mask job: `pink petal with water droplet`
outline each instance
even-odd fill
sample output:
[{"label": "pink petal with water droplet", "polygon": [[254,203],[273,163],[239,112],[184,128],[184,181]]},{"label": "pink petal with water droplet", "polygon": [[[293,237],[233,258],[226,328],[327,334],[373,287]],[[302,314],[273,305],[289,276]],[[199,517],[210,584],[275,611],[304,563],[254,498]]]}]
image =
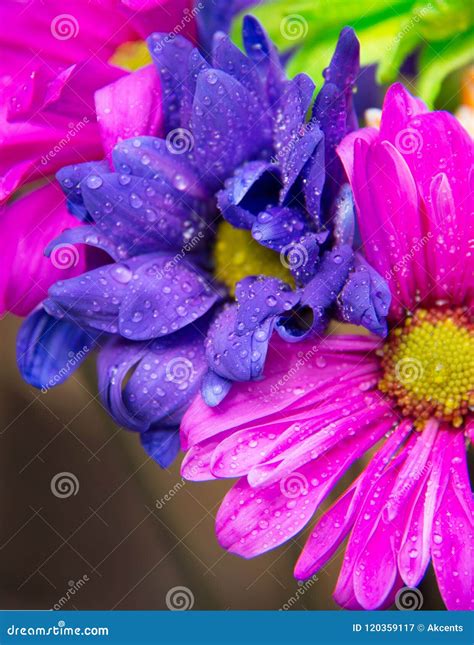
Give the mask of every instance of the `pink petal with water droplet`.
[{"label": "pink petal with water droplet", "polygon": [[466,452],[462,432],[451,431],[452,435],[444,454],[444,458],[450,466],[449,481],[434,517],[431,545],[431,554],[434,568],[442,598],[448,610],[474,610],[474,528],[473,524],[474,510],[473,500],[467,468]]}]

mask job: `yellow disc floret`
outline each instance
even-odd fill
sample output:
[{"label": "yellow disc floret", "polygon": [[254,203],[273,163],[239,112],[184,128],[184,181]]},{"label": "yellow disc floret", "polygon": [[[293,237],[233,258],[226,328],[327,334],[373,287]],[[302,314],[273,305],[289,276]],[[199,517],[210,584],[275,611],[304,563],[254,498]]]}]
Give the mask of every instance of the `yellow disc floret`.
[{"label": "yellow disc floret", "polygon": [[392,331],[383,349],[382,365],[384,369],[384,375],[379,384],[379,389],[393,398],[401,409],[404,415],[413,417],[418,428],[422,427],[427,419],[436,418],[450,423],[455,427],[462,426],[468,413],[474,406],[474,326],[464,310],[438,309],[418,310],[415,315],[406,319],[404,325]]},{"label": "yellow disc floret", "polygon": [[109,61],[112,64],[128,71],[135,71],[147,65],[152,62],[151,54],[145,41],[129,41],[131,42],[126,42],[119,46]]},{"label": "yellow disc floret", "polygon": [[278,253],[262,246],[253,239],[249,231],[234,228],[227,221],[222,221],[219,225],[214,249],[215,271],[216,278],[228,287],[232,295],[234,295],[236,283],[247,276],[258,275],[274,276],[294,286],[294,282],[290,272],[281,261]]}]

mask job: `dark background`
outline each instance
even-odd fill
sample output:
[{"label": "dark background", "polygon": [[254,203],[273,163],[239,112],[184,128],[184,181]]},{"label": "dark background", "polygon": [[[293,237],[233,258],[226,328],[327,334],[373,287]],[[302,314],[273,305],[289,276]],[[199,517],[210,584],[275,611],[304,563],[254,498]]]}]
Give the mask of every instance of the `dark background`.
[{"label": "dark background", "polygon": [[[65,384],[44,394],[21,381],[15,362],[15,336],[20,320],[6,316],[0,323],[1,354],[0,369],[0,608],[5,609],[48,609],[53,607],[77,581],[83,580],[80,589],[63,605],[62,609],[166,609],[166,594],[174,586],[185,586],[194,594],[194,609],[279,609],[298,592],[299,586],[292,576],[292,570],[307,533],[262,557],[247,561],[226,553],[218,546],[214,533],[214,519],[219,503],[231,482],[181,483],[178,463],[164,472],[144,454],[135,435],[115,426],[105,413],[96,397],[95,370],[93,357]],[[318,580],[297,597],[292,609],[339,609],[330,597],[337,578],[340,555],[325,570],[318,573]],[[79,482],[78,494],[60,500],[51,491],[51,479],[61,471],[74,474]],[[421,587],[424,598],[423,609],[443,608],[431,571]],[[173,489],[176,493],[161,509],[156,508],[156,502]]]}]

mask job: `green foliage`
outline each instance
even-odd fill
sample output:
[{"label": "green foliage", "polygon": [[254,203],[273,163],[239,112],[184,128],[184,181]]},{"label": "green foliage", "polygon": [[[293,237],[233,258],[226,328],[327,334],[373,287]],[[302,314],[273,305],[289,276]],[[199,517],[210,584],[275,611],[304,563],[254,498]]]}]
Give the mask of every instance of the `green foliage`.
[{"label": "green foliage", "polygon": [[[415,91],[432,107],[444,79],[448,74],[473,59],[474,45],[474,2],[470,0],[432,0],[425,2],[410,0],[296,0],[266,0],[250,10],[263,24],[280,49],[286,50],[296,46],[297,50],[289,64],[289,74],[293,75],[303,71],[311,75],[319,85],[323,69],[328,65],[340,30],[347,24],[354,28],[361,43],[361,61],[363,65],[378,63],[378,80],[383,83],[391,83],[397,79],[401,65],[407,56],[416,50],[420,49],[420,64]],[[235,22],[233,34],[235,41],[239,43],[242,15]]]}]

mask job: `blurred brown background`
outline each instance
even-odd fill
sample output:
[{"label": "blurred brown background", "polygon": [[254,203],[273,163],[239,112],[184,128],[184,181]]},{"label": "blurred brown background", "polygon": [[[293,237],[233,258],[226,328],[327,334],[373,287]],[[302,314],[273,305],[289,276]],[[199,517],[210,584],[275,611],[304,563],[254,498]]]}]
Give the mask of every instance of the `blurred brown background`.
[{"label": "blurred brown background", "polygon": [[[1,354],[0,369],[1,398],[0,413],[0,608],[5,609],[49,609],[59,604],[63,609],[166,609],[166,593],[177,585],[187,587],[192,593],[195,609],[278,609],[289,603],[293,609],[338,609],[330,597],[336,581],[340,556],[318,575],[317,581],[302,590],[292,576],[292,569],[305,540],[306,534],[271,553],[251,561],[242,560],[221,550],[214,536],[214,519],[219,503],[231,483],[182,484],[178,464],[164,472],[145,455],[136,436],[115,426],[96,399],[94,358],[90,359],[67,383],[46,393],[35,390],[20,380],[15,361],[15,336],[20,320],[7,317],[0,321]],[[79,483],[78,493],[62,500],[51,492],[51,479],[62,472],[71,473]],[[431,572],[423,583],[424,609],[442,608]],[[167,493],[171,499],[164,502],[157,504]]]}]

